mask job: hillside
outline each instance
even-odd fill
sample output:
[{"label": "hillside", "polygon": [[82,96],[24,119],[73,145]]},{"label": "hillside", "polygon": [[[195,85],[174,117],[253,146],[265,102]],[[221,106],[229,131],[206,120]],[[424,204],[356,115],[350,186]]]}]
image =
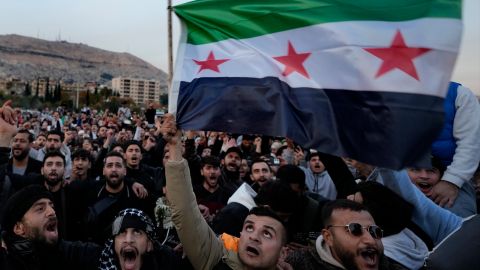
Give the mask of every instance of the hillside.
[{"label": "hillside", "polygon": [[53,79],[58,79],[82,82],[94,81],[104,83],[110,81],[112,77],[121,76],[125,76],[159,80],[166,83],[166,73],[141,59],[128,53],[120,53],[108,51],[96,48],[83,44],[70,43],[65,41],[49,41],[17,35],[0,35],[0,78],[12,76],[24,80],[32,80],[38,77],[49,77]]}]

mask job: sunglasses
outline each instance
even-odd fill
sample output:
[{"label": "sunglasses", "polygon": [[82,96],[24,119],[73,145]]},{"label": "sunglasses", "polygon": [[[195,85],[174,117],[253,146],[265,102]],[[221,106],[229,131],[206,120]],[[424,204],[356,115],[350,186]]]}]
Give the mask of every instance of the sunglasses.
[{"label": "sunglasses", "polygon": [[332,227],[342,227],[346,228],[347,231],[354,236],[358,237],[362,235],[364,229],[369,232],[373,239],[381,239],[383,236],[383,231],[380,227],[376,225],[362,226],[361,224],[357,223],[349,223],[351,224],[343,225],[328,225],[327,228],[328,229]]}]

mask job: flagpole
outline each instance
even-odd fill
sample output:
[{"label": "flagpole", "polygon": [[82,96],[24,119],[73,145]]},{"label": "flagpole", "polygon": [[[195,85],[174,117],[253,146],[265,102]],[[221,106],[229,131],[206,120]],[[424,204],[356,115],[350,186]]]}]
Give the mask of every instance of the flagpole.
[{"label": "flagpole", "polygon": [[168,51],[168,88],[170,89],[171,87],[173,75],[173,59],[172,32],[172,0],[168,0]]}]

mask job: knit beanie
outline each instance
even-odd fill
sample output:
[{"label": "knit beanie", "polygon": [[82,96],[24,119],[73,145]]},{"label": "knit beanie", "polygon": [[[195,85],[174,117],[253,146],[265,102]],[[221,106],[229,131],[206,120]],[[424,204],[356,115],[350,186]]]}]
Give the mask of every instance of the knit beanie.
[{"label": "knit beanie", "polygon": [[11,196],[7,201],[5,205],[4,214],[2,222],[2,230],[11,233],[16,223],[22,219],[24,215],[36,201],[45,198],[53,200],[51,193],[44,187],[39,185],[30,185],[20,190]]},{"label": "knit beanie", "polygon": [[143,230],[147,234],[148,238],[152,241],[154,245],[160,245],[157,240],[156,227],[150,218],[142,211],[138,209],[132,208],[126,208],[128,209],[121,210],[113,222],[112,227],[112,238],[107,240],[103,249],[100,256],[100,263],[99,270],[115,270],[119,269],[115,260],[116,257],[114,249],[114,237],[122,232],[128,228],[133,228]]},{"label": "knit beanie", "polygon": [[132,228],[141,230],[145,232],[149,238],[153,241],[157,240],[156,227],[152,220],[142,211],[138,209],[132,208],[121,210],[113,222],[112,227],[112,236],[114,237],[128,228]]}]

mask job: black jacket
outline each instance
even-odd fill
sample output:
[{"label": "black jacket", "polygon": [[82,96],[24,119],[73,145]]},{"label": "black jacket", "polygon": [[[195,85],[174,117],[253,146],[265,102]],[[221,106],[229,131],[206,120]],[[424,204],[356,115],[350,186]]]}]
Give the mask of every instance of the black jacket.
[{"label": "black jacket", "polygon": [[95,182],[95,186],[87,195],[88,207],[84,222],[84,230],[88,240],[102,245],[111,235],[111,224],[118,213],[122,210],[128,208],[136,208],[143,211],[153,218],[153,206],[150,201],[137,198],[130,186],[125,183],[123,190],[116,194],[110,194],[105,188],[105,180]]},{"label": "black jacket", "polygon": [[[7,244],[8,252],[4,249],[0,247],[0,269],[5,270],[55,270],[66,269],[70,270],[97,269],[101,250],[100,246],[91,243],[71,242],[60,240],[56,246],[50,247],[45,246],[41,247],[32,247],[28,250],[18,250],[12,245]],[[29,245],[25,244],[24,247]]]},{"label": "black jacket", "polygon": [[[42,164],[43,163],[30,157],[28,157],[28,160],[26,170],[25,169],[24,175],[27,175],[32,173],[39,174],[41,173]],[[14,160],[10,159],[9,160],[6,166],[8,167],[6,168],[9,173],[12,173],[13,171],[13,161]]]}]

